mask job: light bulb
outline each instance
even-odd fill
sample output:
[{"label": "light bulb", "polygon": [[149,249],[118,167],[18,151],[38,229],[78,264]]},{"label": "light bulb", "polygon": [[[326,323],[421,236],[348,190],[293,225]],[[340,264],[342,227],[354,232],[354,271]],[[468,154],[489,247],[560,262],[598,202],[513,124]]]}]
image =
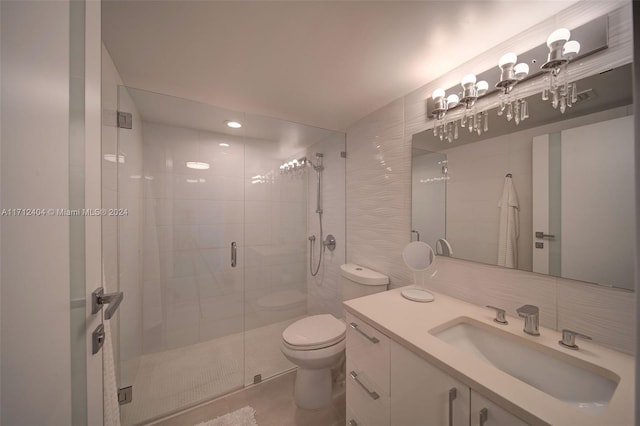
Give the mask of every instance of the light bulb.
[{"label": "light bulb", "polygon": [[566,43],[563,48],[563,56],[570,58],[576,57],[580,50],[580,44],[578,41],[572,40]]},{"label": "light bulb", "polygon": [[570,36],[570,32],[568,29],[564,28],[560,28],[552,32],[549,36],[547,40],[547,45],[550,49],[551,48],[553,43],[560,41],[564,41],[565,42],[569,40]]},{"label": "light bulb", "polygon": [[498,64],[500,68],[502,68],[507,65],[512,65],[516,63],[517,61],[517,56],[514,52],[511,52],[504,54],[500,59]]},{"label": "light bulb", "polygon": [[529,72],[529,68],[528,64],[524,63],[518,63],[514,68],[515,76],[519,81],[527,76]]},{"label": "light bulb", "polygon": [[459,102],[459,98],[458,95],[454,94],[452,94],[447,97],[448,108],[452,108],[456,106]]},{"label": "light bulb", "polygon": [[437,88],[432,94],[432,98],[437,101],[438,100],[445,97],[445,90],[441,88]]},{"label": "light bulb", "polygon": [[464,87],[470,84],[473,85],[476,83],[476,76],[473,74],[468,74],[464,76],[461,81],[461,86]]},{"label": "light bulb", "polygon": [[487,81],[481,80],[483,81],[479,81],[476,85],[476,87],[478,94],[478,96],[481,96],[485,94],[488,90],[488,88],[489,86]]},{"label": "light bulb", "polygon": [[237,129],[242,127],[242,125],[240,122],[227,120],[225,123],[228,127]]}]

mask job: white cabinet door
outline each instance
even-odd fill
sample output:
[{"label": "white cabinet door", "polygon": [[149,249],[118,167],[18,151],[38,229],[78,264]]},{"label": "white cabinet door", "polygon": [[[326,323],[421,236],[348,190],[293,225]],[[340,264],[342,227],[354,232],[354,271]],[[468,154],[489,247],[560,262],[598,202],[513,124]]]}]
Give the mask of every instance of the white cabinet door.
[{"label": "white cabinet door", "polygon": [[390,358],[391,362],[390,373],[391,425],[398,426],[440,425],[445,426],[469,426],[470,391],[467,386],[449,376],[408,350],[391,341],[390,348]]},{"label": "white cabinet door", "polygon": [[471,391],[471,426],[528,426],[529,424],[500,407],[472,390]]}]

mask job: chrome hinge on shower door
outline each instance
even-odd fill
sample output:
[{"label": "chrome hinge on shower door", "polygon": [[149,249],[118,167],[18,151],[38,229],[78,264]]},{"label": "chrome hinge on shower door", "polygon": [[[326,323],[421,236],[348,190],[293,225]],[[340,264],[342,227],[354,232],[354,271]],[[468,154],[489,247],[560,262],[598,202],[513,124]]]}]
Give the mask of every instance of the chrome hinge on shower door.
[{"label": "chrome hinge on shower door", "polygon": [[117,127],[119,128],[128,129],[132,129],[132,113],[130,113],[118,111],[117,114]]},{"label": "chrome hinge on shower door", "polygon": [[131,402],[132,400],[132,386],[122,388],[118,390],[118,400],[120,405],[126,404]]}]

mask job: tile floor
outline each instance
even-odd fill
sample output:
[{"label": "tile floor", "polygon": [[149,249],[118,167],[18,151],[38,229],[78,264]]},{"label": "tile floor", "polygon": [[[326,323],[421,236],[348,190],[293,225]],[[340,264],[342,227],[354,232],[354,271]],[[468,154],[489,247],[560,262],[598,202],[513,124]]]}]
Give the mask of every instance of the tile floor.
[{"label": "tile floor", "polygon": [[250,404],[256,411],[256,420],[259,426],[336,426],[345,424],[345,411],[346,401],[343,381],[339,381],[334,385],[333,400],[332,404],[323,410],[304,410],[297,407],[293,399],[293,391],[296,371],[293,371],[215,400],[169,418],[151,424],[157,426],[192,426],[236,410]]},{"label": "tile floor", "polygon": [[280,345],[282,331],[299,317],[289,320],[196,344],[157,353],[143,355],[133,384],[134,394],[132,402],[121,406],[121,422],[125,426],[142,424],[215,398],[252,383],[254,375],[259,374],[265,379],[290,370],[296,367],[281,354]]}]

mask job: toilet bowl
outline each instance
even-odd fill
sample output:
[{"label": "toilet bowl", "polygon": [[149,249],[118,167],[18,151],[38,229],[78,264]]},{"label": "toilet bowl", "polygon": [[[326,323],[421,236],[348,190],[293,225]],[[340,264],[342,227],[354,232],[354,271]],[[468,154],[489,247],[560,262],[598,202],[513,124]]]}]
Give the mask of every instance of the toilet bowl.
[{"label": "toilet bowl", "polygon": [[[298,320],[285,329],[282,335],[281,351],[288,360],[298,366],[294,394],[296,404],[303,409],[320,409],[331,403],[332,391],[332,368],[339,366],[344,361],[346,342],[346,323],[330,314],[320,314],[311,316]],[[341,266],[341,292],[343,301],[372,294],[386,290],[389,281],[388,277],[375,271],[353,264],[346,264]]]},{"label": "toilet bowl", "polygon": [[285,357],[298,366],[295,385],[295,401],[298,406],[305,409],[319,409],[329,404],[331,400],[332,377],[330,371],[344,360],[346,328],[345,323],[328,314],[321,314],[307,317],[297,321],[289,326],[282,334],[281,350]]}]

